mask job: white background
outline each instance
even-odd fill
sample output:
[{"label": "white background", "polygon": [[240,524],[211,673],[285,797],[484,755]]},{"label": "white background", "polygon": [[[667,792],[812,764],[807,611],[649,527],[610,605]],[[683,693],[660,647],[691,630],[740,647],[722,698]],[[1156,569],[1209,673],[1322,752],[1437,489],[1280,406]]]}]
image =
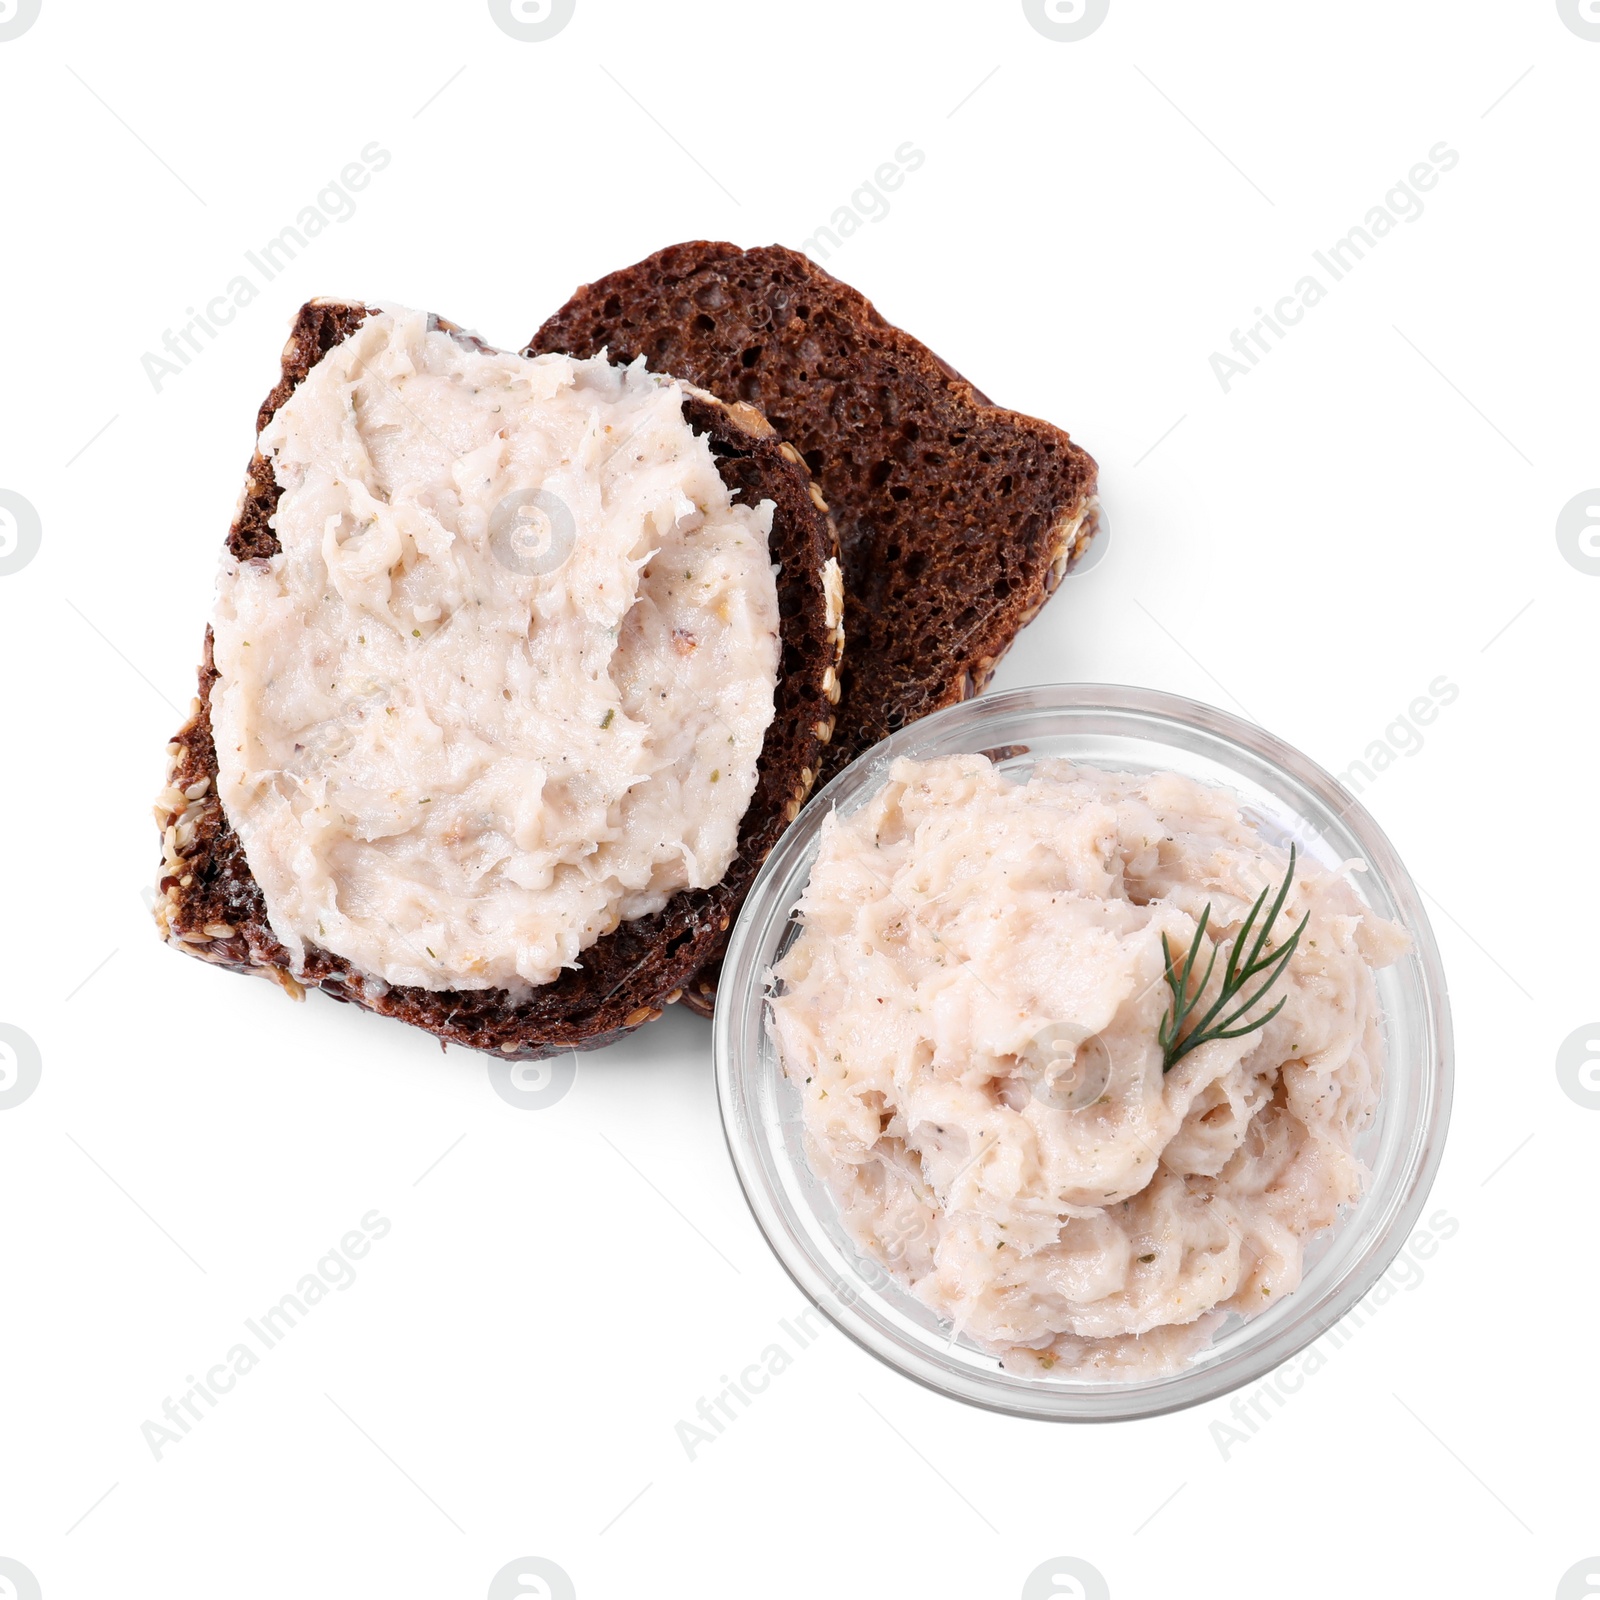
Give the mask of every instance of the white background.
[{"label": "white background", "polygon": [[[524,1554],[559,1563],[578,1596],[1015,1596],[1043,1562],[1090,1562],[1115,1599],[1557,1594],[1563,1573],[1599,1548],[1594,1355],[1597,1113],[1562,1093],[1560,1042],[1597,1016],[1593,576],[1557,549],[1562,505],[1600,482],[1595,212],[1600,47],[1565,26],[1554,2],[1224,7],[1121,0],[1091,37],[1058,43],[1031,27],[1020,4],[584,0],[547,42],[517,42],[481,3],[145,7],[49,0],[23,36],[0,43],[1,485],[37,508],[42,544],[27,568],[0,577],[0,1020],[36,1041],[42,1078],[27,1102],[0,1113],[0,1555],[24,1563],[46,1596],[483,1596],[502,1565]],[[149,804],[192,680],[221,542],[295,306],[314,294],[391,298],[519,347],[579,282],[697,236],[798,245],[907,140],[926,153],[881,218],[864,225],[826,263],[1002,402],[1064,424],[1100,461],[1110,552],[1069,583],[1007,658],[996,685],[1081,679],[1151,685],[1242,710],[1336,771],[1377,742],[1440,674],[1460,689],[1362,795],[1428,892],[1453,989],[1457,1106],[1433,1210],[1459,1222],[1404,1291],[1225,1460],[1226,1402],[1147,1423],[1073,1429],[1001,1419],[923,1393],[828,1330],[691,1462],[674,1429],[804,1305],[749,1220],[722,1146],[705,1024],[683,1012],[585,1059],[561,1103],[515,1110],[492,1092],[483,1058],[313,996],[297,1006],[161,947],[141,897],[159,858]],[[327,1298],[159,1463],[140,1430],[374,1207],[392,1222],[356,1282]],[[1208,360],[1444,140],[1460,161],[1231,393]],[[140,365],[374,140],[393,160],[158,393]]]}]

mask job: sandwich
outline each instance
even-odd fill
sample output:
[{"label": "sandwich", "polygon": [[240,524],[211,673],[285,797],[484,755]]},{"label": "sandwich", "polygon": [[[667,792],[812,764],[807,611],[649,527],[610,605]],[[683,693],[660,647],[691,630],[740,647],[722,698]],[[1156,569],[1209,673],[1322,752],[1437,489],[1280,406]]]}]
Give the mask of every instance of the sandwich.
[{"label": "sandwich", "polygon": [[297,998],[311,987],[469,1047],[523,1060],[602,1044],[656,1016],[721,948],[744,889],[813,786],[834,723],[842,639],[835,529],[809,472],[757,412],[636,364],[500,352],[442,319],[396,308],[316,301],[300,311],[258,423],[257,446],[225,550],[192,713],[168,747],[169,781],[156,806],[163,847],[155,915],[170,944],[205,961],[267,976]]}]

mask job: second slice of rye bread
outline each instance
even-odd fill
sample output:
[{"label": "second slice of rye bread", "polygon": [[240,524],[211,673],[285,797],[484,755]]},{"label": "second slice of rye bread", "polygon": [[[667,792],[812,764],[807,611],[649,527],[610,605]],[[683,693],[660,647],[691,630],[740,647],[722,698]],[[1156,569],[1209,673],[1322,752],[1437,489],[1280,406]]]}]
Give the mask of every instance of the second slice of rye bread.
[{"label": "second slice of rye bread", "polygon": [[[501,989],[441,990],[385,985],[330,952],[308,944],[303,971],[291,975],[289,951],[276,938],[240,840],[218,799],[209,695],[217,679],[209,627],[192,712],[168,748],[168,783],[155,807],[164,845],[155,917],[169,944],[206,962],[271,977],[298,999],[308,986],[429,1031],[442,1040],[525,1060],[605,1044],[661,1014],[700,970],[720,956],[741,900],[762,861],[810,792],[833,724],[842,636],[826,592],[822,567],[836,551],[835,533],[820,494],[796,455],[752,408],[690,392],[683,414],[695,431],[708,436],[722,478],[734,499],[775,501],[770,553],[779,565],[778,592],[782,649],[773,720],[763,742],[754,795],[740,825],[738,853],[722,881],[708,889],[679,891],[660,912],[622,924],[582,953],[581,965],[520,999]],[[374,313],[362,305],[318,300],[302,307],[283,353],[281,379],[258,411],[258,433],[318,361]],[[273,466],[257,452],[227,544],[235,561],[271,560],[280,550],[271,522],[280,494]],[[441,318],[434,324],[466,343],[479,342]]]},{"label": "second slice of rye bread", "polygon": [[1096,464],[1061,428],[997,406],[920,342],[886,321],[862,295],[791,249],[699,241],[673,246],[582,288],[540,328],[525,352],[594,356],[604,347],[614,362],[644,357],[650,369],[687,380],[726,400],[753,404],[801,454],[827,498],[839,531],[845,583],[847,653],[836,733],[824,759],[823,780],[898,727],[983,690],[1001,656],[1088,545],[1096,528]]},{"label": "second slice of rye bread", "polygon": [[[1061,428],[997,406],[927,347],[885,320],[865,297],[792,250],[696,241],[674,246],[579,289],[539,330],[525,351],[645,360],[652,370],[687,380],[728,401],[755,405],[808,464],[833,512],[841,542],[848,648],[836,731],[822,761],[824,782],[878,740],[909,722],[983,691],[1003,653],[1090,544],[1097,527],[1096,464]],[[709,1014],[717,973],[708,967],[684,995],[693,1008]]]}]

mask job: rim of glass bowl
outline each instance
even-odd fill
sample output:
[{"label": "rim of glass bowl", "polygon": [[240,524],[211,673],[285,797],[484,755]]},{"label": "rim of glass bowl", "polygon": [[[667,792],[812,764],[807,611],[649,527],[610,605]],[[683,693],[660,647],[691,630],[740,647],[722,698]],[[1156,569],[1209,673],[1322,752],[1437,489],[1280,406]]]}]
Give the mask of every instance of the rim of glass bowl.
[{"label": "rim of glass bowl", "polygon": [[[1445,978],[1418,889],[1377,823],[1331,775],[1278,738],[1215,707],[1162,692],[1115,685],[1056,685],[991,694],[939,711],[895,733],[859,757],[809,802],[761,867],[733,932],[719,983],[714,1025],[717,1092],[730,1156],[758,1228],[795,1284],[845,1335],[900,1373],[945,1395],[1001,1413],[1046,1420],[1108,1421],[1163,1414],[1211,1400],[1258,1380],[1316,1340],[1363,1297],[1396,1258],[1422,1211],[1442,1156],[1451,1098],[1452,1042]],[[1098,739],[1110,753],[1156,736],[1214,782],[1278,801],[1267,815],[1290,823],[1324,863],[1361,856],[1369,871],[1355,875],[1362,898],[1410,932],[1413,950],[1379,975],[1386,1041],[1384,1084],[1375,1126],[1364,1136],[1372,1177],[1366,1194],[1311,1246],[1302,1285],[1278,1304],[1248,1320],[1231,1317],[1208,1350],[1177,1374],[1127,1381],[1034,1378],[1005,1371],[991,1355],[935,1337],[928,1311],[846,1244],[825,1189],[785,1151],[777,1099],[787,1089],[764,1025],[768,969],[795,928],[793,909],[814,861],[822,820],[835,807],[849,813],[876,793],[893,759],[980,752],[1014,761],[1036,743],[1071,736]],[[1140,767],[1136,754],[1108,764]],[[1107,765],[1091,753],[1074,758]]]}]

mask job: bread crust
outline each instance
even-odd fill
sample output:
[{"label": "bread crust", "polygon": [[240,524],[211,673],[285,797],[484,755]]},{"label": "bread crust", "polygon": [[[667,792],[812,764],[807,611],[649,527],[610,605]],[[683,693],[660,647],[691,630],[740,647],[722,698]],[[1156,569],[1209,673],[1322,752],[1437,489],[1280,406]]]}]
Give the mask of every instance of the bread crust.
[{"label": "bread crust", "polygon": [[[713,889],[680,891],[659,913],[624,924],[582,953],[582,965],[519,1000],[503,989],[443,991],[388,985],[310,944],[301,973],[291,974],[289,953],[271,931],[261,893],[239,840],[216,795],[217,764],[210,717],[210,692],[218,678],[208,626],[192,714],[169,745],[169,781],[155,809],[164,844],[155,915],[168,942],[203,961],[272,978],[298,999],[307,986],[424,1029],[442,1039],[512,1059],[534,1060],[571,1049],[597,1049],[661,1014],[698,970],[721,955],[734,914],[759,866],[812,788],[833,723],[843,636],[828,603],[821,569],[838,550],[837,532],[809,475],[756,409],[690,390],[683,413],[696,432],[708,435],[721,474],[734,498],[775,501],[770,550],[778,567],[781,652],[774,719],[763,743],[755,793],[741,823],[737,855],[724,877]],[[282,375],[257,414],[258,434],[317,362],[375,312],[372,307],[316,300],[301,308],[282,355]],[[270,522],[280,494],[271,464],[256,450],[226,544],[235,560],[266,560],[279,550]],[[433,325],[480,346],[481,342],[440,318]]]}]

